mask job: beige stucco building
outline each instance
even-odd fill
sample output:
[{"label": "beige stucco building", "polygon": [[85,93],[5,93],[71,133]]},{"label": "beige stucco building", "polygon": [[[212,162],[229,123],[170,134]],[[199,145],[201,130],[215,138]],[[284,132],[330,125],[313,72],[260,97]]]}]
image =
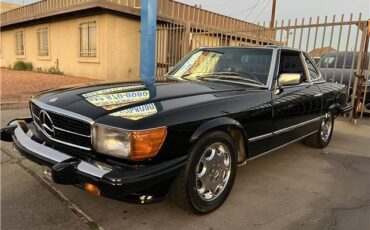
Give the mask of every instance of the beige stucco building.
[{"label": "beige stucco building", "polygon": [[[12,67],[16,61],[21,60],[32,63],[35,69],[46,69],[56,66],[67,75],[87,77],[105,80],[139,80],[140,28],[140,1],[134,0],[45,0],[36,3],[15,9],[1,14],[1,45],[0,55],[1,67]],[[212,33],[193,34],[194,32],[205,31],[205,28],[219,28],[221,24],[238,26],[239,30],[246,29],[260,28],[259,26],[170,0],[158,0],[158,24],[162,25],[175,24],[181,24],[185,27],[177,32],[175,36],[171,35],[170,27],[165,31],[159,31],[157,50],[157,56],[158,66],[165,66],[161,73],[166,71],[173,63],[169,61],[175,51],[179,53],[176,60],[197,46],[184,40],[197,38],[202,40],[206,35],[213,45],[219,45],[225,43]],[[254,44],[266,44],[267,38],[256,38],[250,35],[237,39]],[[235,41],[227,43],[231,45],[236,43]]]}]

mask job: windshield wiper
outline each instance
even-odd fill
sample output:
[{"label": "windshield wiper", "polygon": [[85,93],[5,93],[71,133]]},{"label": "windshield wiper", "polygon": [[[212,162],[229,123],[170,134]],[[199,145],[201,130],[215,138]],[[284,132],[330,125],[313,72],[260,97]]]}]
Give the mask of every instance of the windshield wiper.
[{"label": "windshield wiper", "polygon": [[[195,76],[195,79],[198,79],[202,77],[206,77],[212,75],[214,75],[214,73],[207,73],[201,74],[200,72],[200,74]],[[194,73],[187,73],[180,76],[181,79],[190,80],[186,78]]]},{"label": "windshield wiper", "polygon": [[[207,78],[212,78],[220,80],[238,80],[253,83],[259,85],[264,85],[263,83],[256,80],[251,79],[242,77],[238,75],[231,75],[232,72],[225,72],[223,73],[216,73],[211,75],[205,76],[201,76],[197,78],[201,80]],[[238,74],[237,72],[236,74]]]}]

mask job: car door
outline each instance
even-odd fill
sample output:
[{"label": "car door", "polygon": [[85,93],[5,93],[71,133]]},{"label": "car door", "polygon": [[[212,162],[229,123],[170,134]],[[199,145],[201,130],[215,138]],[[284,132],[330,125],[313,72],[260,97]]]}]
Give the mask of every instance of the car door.
[{"label": "car door", "polygon": [[300,74],[302,80],[300,84],[288,86],[279,86],[277,83],[272,97],[273,111],[273,137],[271,143],[271,147],[272,149],[298,139],[313,132],[318,129],[320,122],[320,118],[322,106],[322,94],[319,88],[311,82],[303,54],[299,51],[285,50],[281,50],[278,77],[282,74],[287,73],[295,73]]}]

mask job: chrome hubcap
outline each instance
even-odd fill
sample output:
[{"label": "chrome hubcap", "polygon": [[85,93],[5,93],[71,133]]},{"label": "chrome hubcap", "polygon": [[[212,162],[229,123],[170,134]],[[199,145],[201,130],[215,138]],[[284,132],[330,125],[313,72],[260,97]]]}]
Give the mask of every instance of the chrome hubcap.
[{"label": "chrome hubcap", "polygon": [[196,168],[196,189],[201,199],[207,201],[211,201],[217,198],[222,192],[226,186],[230,177],[231,167],[231,161],[230,152],[229,148],[225,145],[219,142],[211,145],[204,151]]},{"label": "chrome hubcap", "polygon": [[326,114],[326,116],[323,120],[321,124],[320,136],[322,140],[322,141],[326,142],[329,138],[332,128],[332,121],[331,116],[330,114]]}]

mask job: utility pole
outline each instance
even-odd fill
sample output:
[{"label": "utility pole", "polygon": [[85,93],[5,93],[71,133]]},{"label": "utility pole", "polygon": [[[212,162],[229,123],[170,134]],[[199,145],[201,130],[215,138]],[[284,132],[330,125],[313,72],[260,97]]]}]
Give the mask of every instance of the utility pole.
[{"label": "utility pole", "polygon": [[273,28],[275,23],[275,19],[276,5],[276,0],[272,0],[272,10],[271,15],[270,28]]},{"label": "utility pole", "polygon": [[141,35],[140,58],[140,75],[142,83],[146,85],[150,85],[155,82],[156,56],[156,37],[157,15],[157,0],[141,0]]}]

